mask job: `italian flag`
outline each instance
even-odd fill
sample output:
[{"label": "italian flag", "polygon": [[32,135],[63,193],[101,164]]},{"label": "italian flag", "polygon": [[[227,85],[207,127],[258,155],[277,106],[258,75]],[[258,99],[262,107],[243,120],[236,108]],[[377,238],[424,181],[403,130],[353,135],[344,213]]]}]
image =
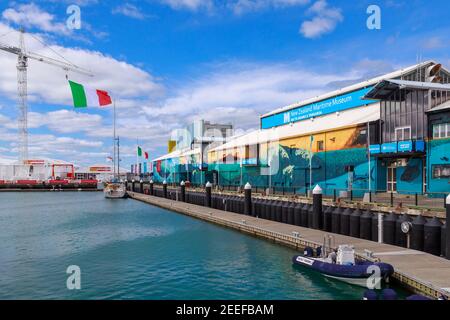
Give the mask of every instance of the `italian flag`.
[{"label": "italian flag", "polygon": [[109,105],[112,103],[111,97],[109,96],[108,92],[101,90],[93,89],[75,82],[69,80],[69,83],[73,97],[74,107],[78,108],[90,106],[93,107],[97,107]]}]

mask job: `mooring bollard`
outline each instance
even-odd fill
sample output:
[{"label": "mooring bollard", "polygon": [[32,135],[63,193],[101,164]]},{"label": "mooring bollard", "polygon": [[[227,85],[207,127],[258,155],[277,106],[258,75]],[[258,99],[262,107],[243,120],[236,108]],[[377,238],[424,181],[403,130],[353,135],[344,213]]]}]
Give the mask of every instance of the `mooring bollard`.
[{"label": "mooring bollard", "polygon": [[251,197],[252,189],[251,185],[247,182],[244,188],[245,203],[244,208],[244,214],[247,215],[252,215],[252,201]]},{"label": "mooring bollard", "polygon": [[208,181],[205,186],[206,194],[206,206],[210,208],[211,208],[212,200],[211,202],[212,192],[212,184]]},{"label": "mooring bollard", "polygon": [[315,185],[317,186],[313,189],[313,219],[312,227],[315,229],[320,229],[321,227],[322,207],[322,190],[319,185]]},{"label": "mooring bollard", "polygon": [[181,197],[180,201],[182,202],[185,202],[185,182],[183,181],[181,181],[180,186],[180,199]]},{"label": "mooring bollard", "polygon": [[154,184],[153,180],[150,180],[149,185],[149,191],[150,195],[152,195],[153,197],[154,193]]},{"label": "mooring bollard", "polygon": [[134,192],[135,190],[135,185],[134,187],[135,180],[134,179],[132,180],[131,191]]},{"label": "mooring bollard", "polygon": [[140,191],[139,189],[140,193],[144,194],[142,193],[144,193],[143,184],[143,180],[141,179],[139,183],[140,185]]},{"label": "mooring bollard", "polygon": [[445,244],[446,250],[446,255],[445,255],[447,259],[450,259],[450,194],[449,194],[446,199],[446,232],[445,230],[446,236],[446,246]]},{"label": "mooring bollard", "polygon": [[167,198],[167,182],[165,179],[163,182],[163,197],[166,198]]}]

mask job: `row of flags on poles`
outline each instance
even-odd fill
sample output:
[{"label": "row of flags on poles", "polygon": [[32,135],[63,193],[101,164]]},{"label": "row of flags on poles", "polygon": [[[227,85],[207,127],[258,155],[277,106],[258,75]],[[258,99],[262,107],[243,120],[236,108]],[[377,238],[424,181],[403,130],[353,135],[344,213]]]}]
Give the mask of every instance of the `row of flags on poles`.
[{"label": "row of flags on poles", "polygon": [[131,173],[136,174],[144,174],[148,172],[149,172],[149,168],[151,172],[151,169],[152,164],[150,161],[150,169],[148,163],[149,157],[149,153],[145,151],[143,151],[142,147],[138,146],[137,147],[137,159],[136,164],[132,164],[131,167]]}]

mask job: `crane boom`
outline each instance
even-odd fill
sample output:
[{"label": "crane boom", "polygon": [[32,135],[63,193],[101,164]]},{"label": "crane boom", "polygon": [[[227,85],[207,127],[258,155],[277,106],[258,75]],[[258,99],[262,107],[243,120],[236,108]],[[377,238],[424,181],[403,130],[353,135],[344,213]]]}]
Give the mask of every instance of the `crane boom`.
[{"label": "crane boom", "polygon": [[44,56],[40,54],[31,52],[23,52],[20,48],[0,43],[0,50],[8,52],[17,55],[21,55],[27,58],[31,59],[51,65],[58,67],[66,71],[70,71],[93,77],[93,74],[89,71],[73,64],[70,64],[59,60]]},{"label": "crane boom", "polygon": [[72,64],[35,53],[26,51],[24,41],[24,30],[20,29],[20,47],[11,46],[6,44],[0,43],[0,51],[3,51],[17,55],[18,59],[17,65],[18,95],[18,104],[19,114],[18,118],[19,140],[19,161],[25,163],[28,159],[28,121],[27,117],[28,113],[27,92],[27,76],[28,60],[30,59],[58,67],[68,72],[69,71],[93,77],[93,74],[89,71]]},{"label": "crane boom", "polygon": [[51,65],[59,67],[64,70],[66,71],[70,71],[78,73],[92,77],[94,76],[90,71],[86,70],[75,65],[63,62],[52,58],[46,57],[36,53],[28,52],[24,55],[30,59],[31,59]]},{"label": "crane boom", "polygon": [[18,55],[21,53],[21,49],[17,47],[11,46],[1,43],[0,44],[0,50],[1,50]]}]

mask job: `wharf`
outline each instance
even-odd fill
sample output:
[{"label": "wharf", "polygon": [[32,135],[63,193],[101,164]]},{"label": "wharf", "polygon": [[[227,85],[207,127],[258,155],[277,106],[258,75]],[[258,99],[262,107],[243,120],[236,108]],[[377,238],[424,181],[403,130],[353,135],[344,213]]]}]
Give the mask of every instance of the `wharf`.
[{"label": "wharf", "polygon": [[[349,244],[354,246],[358,258],[370,260],[367,256],[365,250],[370,250],[375,258],[394,266],[395,272],[392,278],[411,291],[435,298],[445,295],[450,299],[450,261],[427,253],[405,248],[342,235],[258,218],[178,201],[127,191],[130,197],[143,202],[190,216],[259,237],[300,250],[307,246],[316,247],[322,245],[325,234],[333,235],[335,247],[341,244]],[[293,233],[298,232],[298,237]]]}]

